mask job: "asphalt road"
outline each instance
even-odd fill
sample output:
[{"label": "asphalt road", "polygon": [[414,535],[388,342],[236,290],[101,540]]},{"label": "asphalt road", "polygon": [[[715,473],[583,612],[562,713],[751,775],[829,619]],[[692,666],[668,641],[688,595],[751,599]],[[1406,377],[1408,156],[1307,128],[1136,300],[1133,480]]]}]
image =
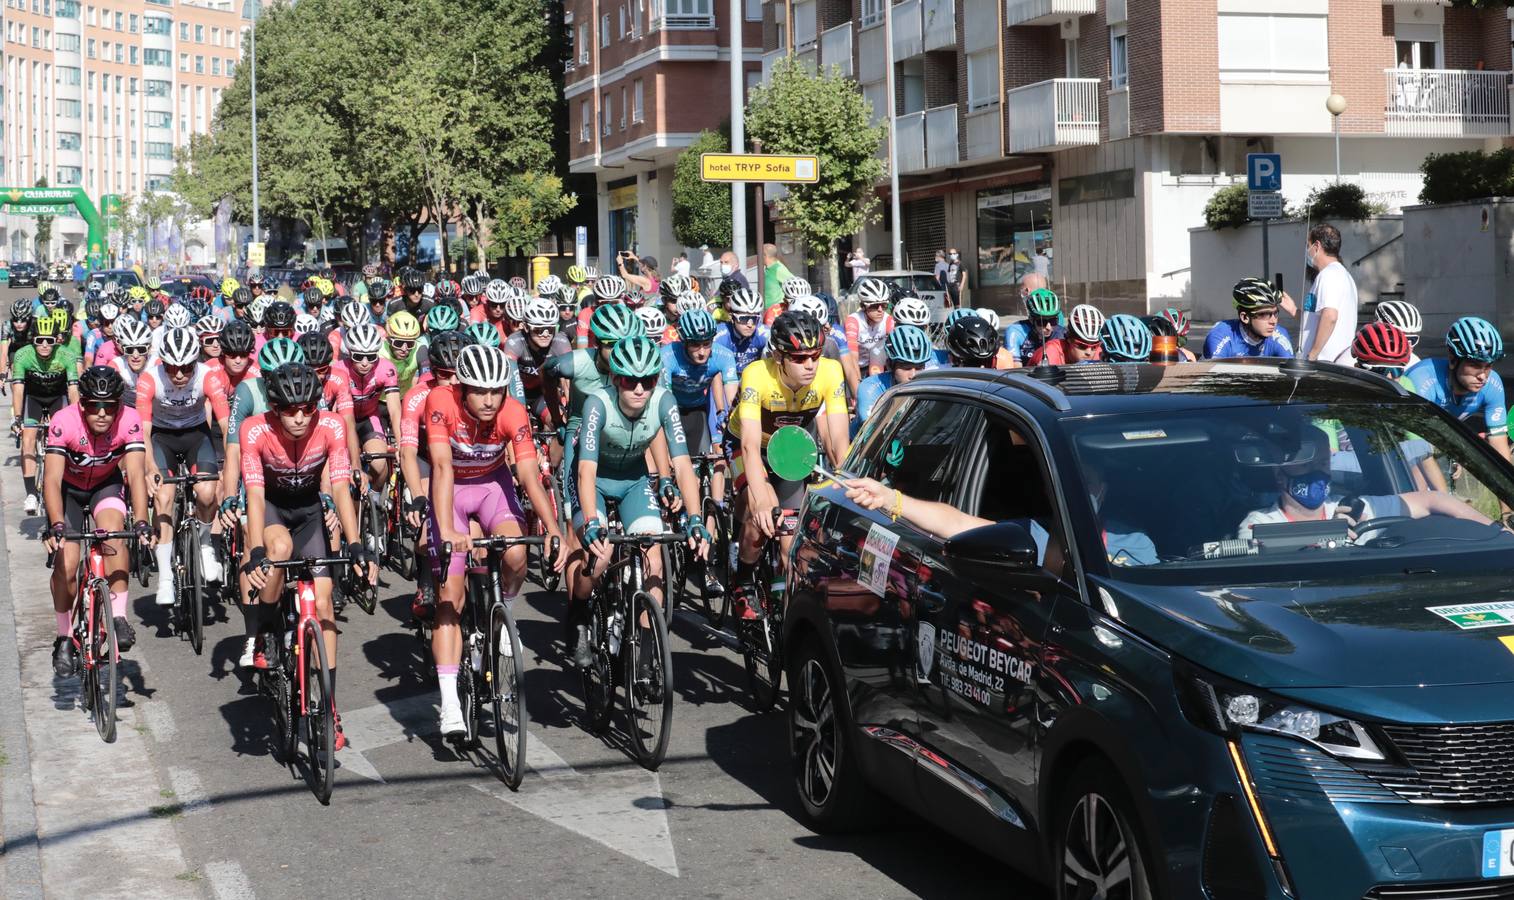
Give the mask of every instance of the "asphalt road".
[{"label": "asphalt road", "polygon": [[[342,753],[332,803],[322,807],[299,777],[274,760],[272,706],[234,666],[241,649],[241,622],[218,607],[201,657],[170,633],[149,589],[132,584],[132,610],[140,641],[124,664],[125,688],[119,741],[104,745],[77,704],[77,681],[54,680],[48,660],[53,626],[39,541],[40,517],[24,518],[17,454],[7,445],[0,458],[0,815],[0,896],[315,897],[409,896],[782,898],[1045,897],[1011,869],[902,814],[870,834],[842,837],[820,836],[804,825],[789,780],[782,711],[757,716],[744,705],[742,660],[696,618],[680,618],[674,627],[675,713],[668,759],[655,775],[637,766],[619,743],[618,724],[604,740],[584,730],[577,675],[566,667],[560,620],[565,598],[530,586],[515,606],[526,650],[531,769],[518,793],[507,790],[479,758],[459,755],[437,735],[434,679],[421,645],[406,625],[411,588],[386,572],[381,608],[371,617],[351,607],[342,623],[337,701],[353,746]],[[5,305],[22,291],[0,291]]]}]

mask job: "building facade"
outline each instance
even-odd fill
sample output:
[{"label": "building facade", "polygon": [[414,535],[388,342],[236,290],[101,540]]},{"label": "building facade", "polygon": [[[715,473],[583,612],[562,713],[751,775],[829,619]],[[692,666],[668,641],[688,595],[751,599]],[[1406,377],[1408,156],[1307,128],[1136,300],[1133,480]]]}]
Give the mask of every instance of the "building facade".
[{"label": "building facade", "polygon": [[[251,10],[240,0],[4,0],[3,18],[3,102],[0,106],[0,186],[28,187],[45,178],[50,187],[82,187],[97,205],[103,195],[114,194],[130,199],[164,188],[173,170],[175,149],[186,144],[192,135],[208,131],[214,112],[240,61]],[[36,218],[0,211],[0,254],[12,261],[36,259]],[[78,217],[54,217],[51,246],[40,253],[43,260],[74,259],[83,256],[85,225]],[[184,235],[174,262],[200,264],[215,257],[203,224]]]},{"label": "building facade", "polygon": [[[1452,8],[1437,0],[906,0],[892,5],[895,113],[906,263],[931,272],[935,250],[955,245],[963,254],[974,304],[1018,313],[1014,282],[1039,266],[1071,302],[1095,301],[1109,311],[1144,311],[1189,303],[1189,228],[1202,225],[1202,208],[1217,188],[1244,180],[1247,152],[1276,152],[1283,156],[1285,198],[1292,204],[1335,177],[1334,121],[1324,102],[1333,91],[1348,100],[1340,121],[1341,172],[1391,208],[1414,203],[1421,185],[1420,163],[1428,153],[1500,146],[1510,131],[1511,25],[1505,11]],[[763,72],[791,52],[812,65],[836,66],[858,81],[880,120],[887,105],[883,0],[766,0],[762,6]],[[892,223],[885,220],[854,239],[875,260],[889,253]]]}]

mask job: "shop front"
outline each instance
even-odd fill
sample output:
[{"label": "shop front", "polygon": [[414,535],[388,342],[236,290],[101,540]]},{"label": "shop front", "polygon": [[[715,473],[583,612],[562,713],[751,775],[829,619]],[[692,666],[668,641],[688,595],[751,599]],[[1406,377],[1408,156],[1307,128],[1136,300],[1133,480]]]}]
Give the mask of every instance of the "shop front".
[{"label": "shop front", "polygon": [[1054,275],[1054,262],[1051,185],[1038,184],[977,191],[978,284],[988,293],[997,297],[1012,296],[1021,277],[1028,272],[1039,272],[1050,280]]}]

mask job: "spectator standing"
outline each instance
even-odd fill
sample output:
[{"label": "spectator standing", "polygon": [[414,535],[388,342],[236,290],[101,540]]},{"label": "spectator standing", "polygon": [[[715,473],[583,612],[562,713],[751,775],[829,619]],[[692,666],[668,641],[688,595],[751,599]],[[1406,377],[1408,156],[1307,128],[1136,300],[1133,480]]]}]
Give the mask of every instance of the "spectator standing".
[{"label": "spectator standing", "polygon": [[854,249],[847,260],[846,265],[851,274],[851,283],[854,284],[860,279],[868,275],[870,271],[870,260],[866,255],[864,249],[859,247]]},{"label": "spectator standing", "polygon": [[782,287],[783,283],[794,276],[779,258],[776,245],[767,242],[762,248],[764,264],[762,282],[762,291],[765,309],[769,309],[784,300]]},{"label": "spectator standing", "polygon": [[750,289],[750,284],[743,272],[734,253],[726,250],[720,257],[719,268],[722,283],[721,288],[722,295],[729,296],[729,290],[736,289]]},{"label": "spectator standing", "polygon": [[961,261],[958,249],[954,247],[948,250],[944,280],[948,310],[958,308],[962,302],[962,297],[967,287],[967,277],[966,270]]},{"label": "spectator standing", "polygon": [[1337,228],[1326,223],[1316,223],[1307,235],[1305,255],[1306,266],[1315,268],[1318,272],[1305,299],[1301,313],[1300,349],[1309,360],[1334,360],[1348,349],[1356,333],[1359,297],[1356,283],[1340,259],[1341,236]]},{"label": "spectator standing", "polygon": [[946,253],[944,249],[938,249],[935,254],[935,260],[933,272],[936,281],[940,290],[947,291],[946,274],[947,270]]}]

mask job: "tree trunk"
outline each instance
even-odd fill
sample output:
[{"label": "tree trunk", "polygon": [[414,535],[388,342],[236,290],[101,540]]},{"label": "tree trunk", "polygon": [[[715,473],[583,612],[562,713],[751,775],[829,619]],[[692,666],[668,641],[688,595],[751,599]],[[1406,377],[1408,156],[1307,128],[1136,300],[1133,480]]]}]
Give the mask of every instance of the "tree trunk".
[{"label": "tree trunk", "polygon": [[826,266],[827,290],[833,298],[839,298],[839,265],[837,253],[837,246],[835,242],[830,242],[827,247]]}]

